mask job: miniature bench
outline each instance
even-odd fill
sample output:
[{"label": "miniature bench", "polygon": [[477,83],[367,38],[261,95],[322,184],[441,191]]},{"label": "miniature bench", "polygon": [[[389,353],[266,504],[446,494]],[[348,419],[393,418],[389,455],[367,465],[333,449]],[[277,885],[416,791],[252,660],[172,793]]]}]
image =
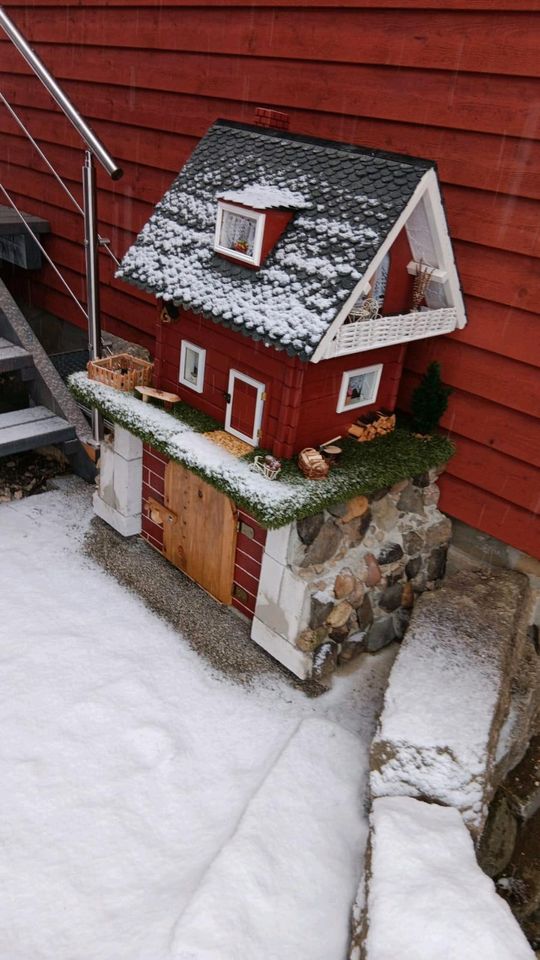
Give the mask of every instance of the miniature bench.
[{"label": "miniature bench", "polygon": [[146,404],[150,398],[162,401],[166,410],[170,410],[174,404],[181,402],[181,398],[176,394],[146,386],[135,386],[135,392],[141,395],[142,401]]}]

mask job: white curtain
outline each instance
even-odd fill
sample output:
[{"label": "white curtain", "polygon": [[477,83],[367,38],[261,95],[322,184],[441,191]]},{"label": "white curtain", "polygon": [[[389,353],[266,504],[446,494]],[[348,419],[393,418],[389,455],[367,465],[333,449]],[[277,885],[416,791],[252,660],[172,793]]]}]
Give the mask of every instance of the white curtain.
[{"label": "white curtain", "polygon": [[236,242],[243,242],[247,244],[247,248],[244,252],[249,256],[253,254],[256,225],[256,220],[250,217],[240,215],[224,211],[222,220],[220,240],[220,245],[234,251]]}]

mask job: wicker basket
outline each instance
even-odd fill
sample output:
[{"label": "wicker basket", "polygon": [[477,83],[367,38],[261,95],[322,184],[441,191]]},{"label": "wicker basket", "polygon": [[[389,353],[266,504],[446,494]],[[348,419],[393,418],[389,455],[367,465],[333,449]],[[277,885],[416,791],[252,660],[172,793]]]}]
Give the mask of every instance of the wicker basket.
[{"label": "wicker basket", "polygon": [[87,365],[88,378],[96,380],[120,391],[127,392],[133,391],[136,386],[151,386],[153,373],[153,364],[127,354],[118,354],[104,359],[89,361]]},{"label": "wicker basket", "polygon": [[321,479],[327,476],[330,468],[329,464],[319,452],[313,448],[305,448],[298,454],[298,465],[303,474],[309,479]]}]

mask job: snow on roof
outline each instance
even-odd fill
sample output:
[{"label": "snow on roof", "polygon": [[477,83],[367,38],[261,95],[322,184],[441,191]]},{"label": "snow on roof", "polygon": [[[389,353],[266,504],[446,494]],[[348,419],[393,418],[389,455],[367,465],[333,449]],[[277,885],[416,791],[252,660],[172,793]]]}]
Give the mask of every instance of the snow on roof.
[{"label": "snow on roof", "polygon": [[218,195],[218,199],[243,204],[258,209],[282,208],[293,209],[301,209],[309,207],[310,203],[301,192],[291,190],[285,187],[277,187],[271,183],[258,183],[247,185],[239,190],[230,190]]},{"label": "snow on roof", "polygon": [[[362,276],[431,164],[425,161],[360,149],[346,145],[218,120],[202,140],[123,259],[117,275],[164,300],[175,303],[290,354],[309,359]],[[300,209],[260,268],[256,271],[234,263],[213,252],[218,197],[245,203],[263,202]]]}]

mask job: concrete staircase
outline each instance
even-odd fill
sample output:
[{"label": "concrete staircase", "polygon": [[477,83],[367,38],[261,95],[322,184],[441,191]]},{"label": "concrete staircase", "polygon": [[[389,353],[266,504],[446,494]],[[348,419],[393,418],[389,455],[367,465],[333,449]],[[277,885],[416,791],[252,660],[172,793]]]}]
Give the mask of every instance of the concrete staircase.
[{"label": "concrete staircase", "polygon": [[84,446],[91,441],[91,432],[86,420],[42,346],[4,284],[0,280],[0,375],[11,374],[24,385],[26,395],[15,410],[0,413],[0,458],[50,445],[59,445],[70,461],[73,470],[87,480],[94,480],[95,468]]}]

